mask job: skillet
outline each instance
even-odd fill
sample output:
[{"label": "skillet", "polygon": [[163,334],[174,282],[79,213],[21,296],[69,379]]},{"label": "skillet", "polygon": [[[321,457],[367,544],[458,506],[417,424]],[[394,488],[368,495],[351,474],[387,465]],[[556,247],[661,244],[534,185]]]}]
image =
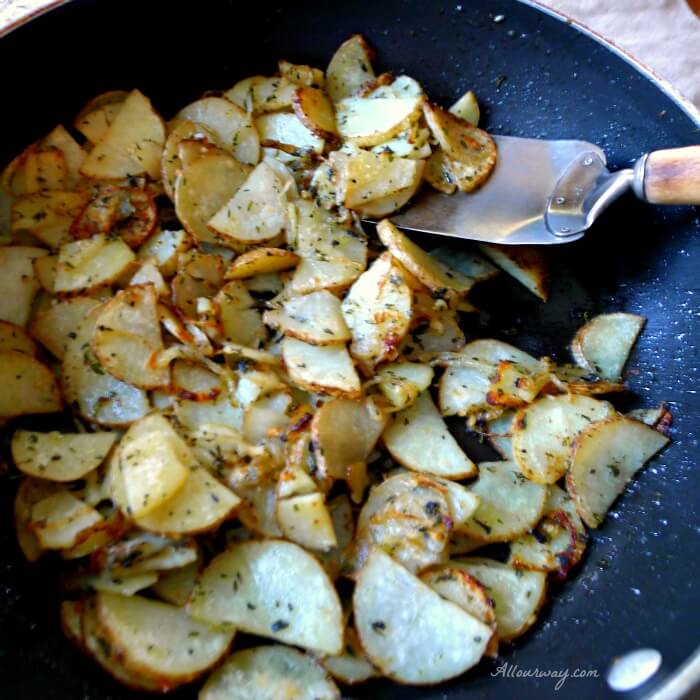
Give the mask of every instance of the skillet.
[{"label": "skillet", "polygon": [[[207,89],[225,89],[247,74],[273,72],[277,57],[324,66],[338,44],[351,33],[362,31],[377,50],[376,67],[415,76],[435,100],[446,105],[470,86],[479,94],[486,127],[496,133],[547,138],[579,137],[603,146],[614,169],[626,167],[644,151],[700,142],[700,116],[667,86],[602,40],[535,6],[510,0],[460,0],[441,2],[405,0],[244,4],[226,0],[168,3],[161,0],[73,0],[0,39],[3,105],[0,161],[4,162],[59,121],[68,122],[84,100],[106,89],[139,87],[166,117]],[[700,221],[694,208],[652,208],[629,197],[604,215],[585,239],[550,252],[554,274],[552,302],[544,306],[509,282],[492,282],[479,291],[477,303],[485,311],[466,329],[469,334],[499,337],[532,352],[552,354],[563,360],[562,349],[586,315],[621,309],[647,316],[647,327],[629,364],[630,393],[618,405],[625,409],[666,399],[674,415],[673,444],[640,474],[593,537],[584,561],[569,581],[557,588],[534,628],[495,662],[485,662],[464,677],[436,688],[406,688],[382,682],[345,690],[344,697],[442,700],[571,696],[578,699],[620,697],[606,686],[605,673],[614,657],[644,646],[660,651],[664,661],[653,679],[627,697],[661,699],[679,697],[700,677],[700,658],[691,659],[700,641],[700,479],[697,426],[700,419],[698,379]],[[50,568],[26,566],[15,544],[11,523],[11,499],[17,482],[0,478],[0,681],[7,700],[70,699],[124,700],[141,696],[119,687],[64,641],[58,628],[57,600]],[[568,678],[559,692],[553,678],[490,677],[505,660],[520,669],[597,671],[597,677]],[[170,696],[179,700],[196,696],[191,687]]]}]

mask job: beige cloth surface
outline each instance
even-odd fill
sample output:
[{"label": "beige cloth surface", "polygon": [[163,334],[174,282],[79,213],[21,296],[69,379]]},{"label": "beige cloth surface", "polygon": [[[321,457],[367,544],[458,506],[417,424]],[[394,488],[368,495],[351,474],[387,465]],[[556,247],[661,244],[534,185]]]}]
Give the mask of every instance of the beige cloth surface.
[{"label": "beige cloth surface", "polygon": [[541,0],[551,7],[567,14],[608,38],[635,56],[669,82],[700,108],[700,20],[690,9],[685,0]]},{"label": "beige cloth surface", "polygon": [[[569,15],[601,34],[609,38],[645,63],[658,74],[672,83],[700,108],[700,21],[689,8],[685,0],[539,0]],[[0,31],[13,21],[49,5],[55,4],[57,0],[0,0]]]}]

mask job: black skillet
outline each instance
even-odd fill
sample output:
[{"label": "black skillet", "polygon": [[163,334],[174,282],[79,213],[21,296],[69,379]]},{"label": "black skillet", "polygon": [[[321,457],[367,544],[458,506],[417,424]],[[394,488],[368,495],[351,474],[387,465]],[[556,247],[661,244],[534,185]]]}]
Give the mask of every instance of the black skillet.
[{"label": "black skillet", "polygon": [[[467,88],[475,88],[484,108],[484,124],[495,133],[554,138],[579,137],[603,146],[614,169],[627,166],[645,151],[700,142],[699,115],[676,98],[667,87],[599,40],[532,6],[509,0],[330,2],[243,3],[215,0],[182,3],[151,0],[75,0],[0,39],[2,75],[2,163],[59,121],[68,122],[84,100],[105,89],[140,87],[166,116],[207,89],[226,89],[246,74],[272,72],[278,57],[324,66],[337,45],[352,32],[363,32],[377,50],[377,67],[415,76],[437,101],[447,104]],[[628,406],[653,404],[666,399],[674,413],[673,444],[639,476],[597,533],[579,570],[552,597],[532,631],[493,662],[441,687],[410,689],[383,682],[344,691],[351,698],[421,699],[569,697],[578,699],[620,697],[606,686],[605,673],[613,657],[643,646],[659,650],[664,657],[660,672],[632,697],[674,698],[698,676],[697,664],[676,676],[700,643],[700,462],[696,429],[700,415],[698,379],[700,227],[695,208],[653,208],[628,197],[611,209],[583,240],[551,251],[555,279],[552,301],[545,306],[511,284],[498,283],[480,291],[479,302],[484,311],[470,332],[495,335],[534,352],[560,352],[585,314],[621,309],[646,315],[648,326],[630,362]],[[14,543],[10,513],[14,483],[3,481],[0,490],[0,697],[9,700],[119,700],[138,697],[113,682],[63,641],[57,625],[57,603],[50,572],[24,564]],[[553,679],[491,676],[504,660],[523,671],[591,670],[598,678],[569,678],[558,692]],[[172,697],[193,699],[196,691],[186,688]]]}]

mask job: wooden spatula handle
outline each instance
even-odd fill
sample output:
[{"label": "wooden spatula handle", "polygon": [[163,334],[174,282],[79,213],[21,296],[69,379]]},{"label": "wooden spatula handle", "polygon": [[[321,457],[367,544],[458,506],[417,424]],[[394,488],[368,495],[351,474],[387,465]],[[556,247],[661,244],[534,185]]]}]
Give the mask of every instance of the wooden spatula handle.
[{"label": "wooden spatula handle", "polygon": [[646,159],[643,174],[643,191],[646,200],[652,203],[661,204],[679,204],[700,205],[700,144],[681,148],[661,150],[650,153]]}]

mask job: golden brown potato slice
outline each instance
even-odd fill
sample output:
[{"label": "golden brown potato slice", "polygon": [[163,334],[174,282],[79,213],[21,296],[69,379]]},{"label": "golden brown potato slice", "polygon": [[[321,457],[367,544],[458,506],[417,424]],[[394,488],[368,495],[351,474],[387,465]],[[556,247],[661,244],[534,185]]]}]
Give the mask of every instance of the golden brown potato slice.
[{"label": "golden brown potato slice", "polygon": [[75,434],[63,433],[56,431],[44,433],[22,430],[16,430],[13,436],[11,446],[13,459],[18,469],[28,475],[49,480],[62,482],[80,479],[100,465],[104,460],[117,439],[116,433],[95,433]]},{"label": "golden brown potato slice", "polygon": [[281,76],[294,83],[300,86],[305,86],[324,89],[325,77],[322,70],[302,64],[295,64],[285,60],[280,60],[278,63],[278,69]]},{"label": "golden brown potato slice", "polygon": [[81,539],[83,535],[91,530],[102,518],[98,511],[74,496],[67,490],[60,490],[46,497],[33,505],[29,529],[35,534],[42,548],[47,549],[65,549],[75,546]]},{"label": "golden brown potato slice", "polygon": [[463,451],[449,431],[433,402],[429,392],[425,391],[418,397],[413,405],[397,413],[392,424],[383,432],[383,439],[386,447],[394,458],[409,469],[454,479],[462,479],[476,474],[476,467]]},{"label": "golden brown potato slice", "polygon": [[165,229],[157,232],[146,241],[137,252],[137,258],[145,260],[154,260],[164,277],[169,278],[176,272],[179,253],[185,253],[192,243],[184,230],[169,230]]},{"label": "golden brown potato slice", "polygon": [[343,625],[341,608],[337,593],[317,559],[296,544],[279,540],[236,543],[214,558],[202,574],[190,598],[187,608],[190,615],[214,625],[234,625],[240,630],[323,653],[338,654],[342,648]]},{"label": "golden brown potato slice", "polygon": [[392,138],[408,128],[420,118],[423,101],[422,97],[382,98],[351,97],[338,102],[336,106],[336,119],[338,132],[344,140],[362,147],[375,146]]},{"label": "golden brown potato slice", "polygon": [[0,250],[0,320],[6,321],[24,327],[29,319],[33,300],[40,287],[33,268],[33,261],[38,257],[47,255],[47,251],[41,248],[25,246],[2,246]]},{"label": "golden brown potato slice", "polygon": [[31,356],[36,356],[38,352],[38,348],[36,344],[24,329],[14,324],[4,321],[0,321],[0,351],[12,351],[21,352]]},{"label": "golden brown potato slice", "polygon": [[291,156],[300,156],[310,153],[321,154],[325,145],[323,138],[313,132],[296,114],[284,112],[262,115],[255,120],[255,126],[259,133],[262,144],[269,148],[274,148],[287,153]]},{"label": "golden brown potato slice", "polygon": [[174,197],[177,216],[187,231],[198,243],[220,243],[219,239],[211,232],[207,225],[210,220],[230,199],[244,183],[250,172],[250,167],[240,163],[227,153],[210,150],[199,158],[188,164],[175,180]]},{"label": "golden brown potato slice", "polygon": [[574,442],[569,460],[566,482],[567,489],[574,501],[581,517],[590,528],[597,528],[602,524],[609,509],[639,469],[669,442],[669,438],[654,429],[639,422],[622,416],[614,416],[592,424],[581,432]]},{"label": "golden brown potato slice", "polygon": [[80,324],[93,308],[99,306],[100,302],[92,297],[79,297],[58,301],[47,309],[35,315],[28,329],[32,336],[51,352],[59,360],[63,358],[68,341],[76,332]]},{"label": "golden brown potato slice", "polygon": [[286,197],[282,181],[273,169],[267,163],[262,163],[256,167],[233,197],[209,220],[208,225],[223,242],[230,240],[235,244],[252,244],[272,241],[290,227]]},{"label": "golden brown potato slice", "polygon": [[215,137],[217,145],[242,163],[254,165],[260,160],[260,144],[258,134],[250,116],[236,104],[222,97],[206,97],[192,103],[181,110],[175,118],[176,123],[181,120],[187,120],[203,126]]},{"label": "golden brown potato slice", "polygon": [[473,90],[469,90],[460,97],[449,109],[450,112],[475,127],[479,125],[480,111],[476,95]]},{"label": "golden brown potato slice", "polygon": [[28,562],[35,562],[41,557],[43,550],[35,534],[29,527],[31,520],[34,505],[49,496],[58,491],[59,487],[54,483],[25,476],[16,492],[13,506],[15,530],[19,546]]},{"label": "golden brown potato slice", "polygon": [[302,389],[341,397],[356,398],[360,396],[360,380],[347,349],[342,345],[319,346],[306,343],[291,337],[285,337],[282,343],[282,357],[291,381]]},{"label": "golden brown potato slice", "polygon": [[78,113],[73,122],[74,128],[78,131],[91,143],[95,144],[101,141],[120,110],[123,103],[129,95],[128,91],[114,90],[102,93],[89,101]]},{"label": "golden brown potato slice", "polygon": [[276,517],[284,536],[288,539],[308,549],[326,552],[337,545],[337,541],[330,513],[325,503],[325,496],[321,493],[316,492],[307,494],[301,494],[282,499],[278,499],[276,509]]},{"label": "golden brown potato slice", "polygon": [[386,675],[395,680],[413,685],[432,684],[457,676],[478,663],[485,651],[492,634],[491,628],[454,603],[444,598],[409,572],[380,549],[374,548],[359,576],[353,595],[354,618],[362,646],[370,661]]},{"label": "golden brown potato slice", "polygon": [[321,89],[310,87],[300,87],[294,92],[293,105],[294,113],[311,132],[323,139],[332,141],[337,138],[338,132],[333,104],[326,94]]},{"label": "golden brown potato slice", "polygon": [[406,408],[414,403],[417,397],[430,386],[434,375],[434,370],[430,365],[418,363],[400,361],[393,363],[385,364],[377,369],[376,375],[379,380],[379,387],[383,393],[396,408],[401,409]]},{"label": "golden brown potato slice", "polygon": [[161,117],[156,113],[148,99],[137,90],[133,90],[125,100],[118,114],[100,142],[96,144],[83,163],[80,172],[87,177],[98,178],[123,178],[146,174],[155,180],[159,177],[161,156],[165,140],[165,128]]},{"label": "golden brown potato slice", "polygon": [[426,101],[423,107],[424,115],[430,129],[446,156],[462,166],[456,174],[460,182],[460,190],[466,192],[477,188],[486,181],[495,167],[497,159],[497,151],[495,142],[488,133],[447,111]]},{"label": "golden brown potato slice", "polygon": [[296,267],[300,260],[299,256],[292,251],[276,248],[257,248],[241,255],[234,259],[224,276],[228,280],[244,279],[273,272],[277,272],[291,268]]},{"label": "golden brown potato slice", "polygon": [[424,179],[437,190],[446,194],[452,194],[456,191],[457,186],[452,173],[449,167],[449,160],[442,149],[438,147],[427,160],[424,172]]},{"label": "golden brown potato slice", "polygon": [[62,410],[63,403],[55,375],[48,367],[26,353],[13,350],[0,351],[0,381],[3,387],[3,391],[0,397],[0,418],[12,417],[30,414],[50,413]]},{"label": "golden brown potato slice", "polygon": [[478,244],[479,249],[497,265],[545,302],[549,298],[550,275],[549,267],[546,257],[539,246],[515,245],[483,244]]},{"label": "golden brown potato slice", "polygon": [[373,53],[363,36],[359,34],[355,34],[345,41],[335,52],[326,70],[326,89],[331,99],[335,102],[350,96],[365,84],[375,78],[375,73],[371,64]]},{"label": "golden brown potato slice", "polygon": [[230,656],[224,664],[208,678],[199,695],[199,700],[246,700],[251,697],[257,700],[279,700],[286,698],[297,700],[340,700],[340,692],[321,666],[312,657],[292,648],[279,645],[277,646],[260,646],[239,651]]},{"label": "golden brown potato slice", "polygon": [[182,166],[182,161],[179,154],[180,144],[186,140],[197,140],[207,143],[216,143],[216,136],[206,127],[188,119],[184,119],[176,122],[168,134],[161,159],[161,175],[163,186],[167,195],[174,200],[174,188],[177,175]]},{"label": "golden brown potato slice", "polygon": [[297,87],[294,83],[284,77],[255,77],[251,83],[251,106],[254,114],[260,114],[291,109],[295,91]]},{"label": "golden brown potato slice", "polygon": [[342,303],[342,310],[345,321],[352,335],[351,354],[366,375],[371,376],[376,366],[384,362],[395,360],[398,355],[399,349],[409,330],[412,304],[412,293],[405,281],[400,268],[394,264],[390,254],[386,253],[376,260],[365,273],[361,275],[351,288]]}]

